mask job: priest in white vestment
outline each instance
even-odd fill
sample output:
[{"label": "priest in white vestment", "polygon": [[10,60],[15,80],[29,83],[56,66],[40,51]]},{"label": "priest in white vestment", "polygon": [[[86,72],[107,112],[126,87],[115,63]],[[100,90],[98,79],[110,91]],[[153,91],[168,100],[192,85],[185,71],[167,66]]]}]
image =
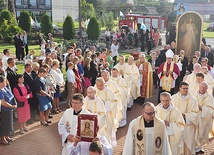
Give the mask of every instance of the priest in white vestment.
[{"label": "priest in white vestment", "polygon": [[185,122],[181,113],[178,109],[171,104],[171,94],[167,92],[162,92],[160,95],[160,99],[161,103],[157,105],[155,109],[157,112],[156,116],[165,122],[165,124],[167,131],[168,136],[171,149],[173,155],[179,155],[183,154],[183,144],[184,144],[183,140],[183,136],[182,134],[185,127]]},{"label": "priest in white vestment", "polygon": [[123,155],[154,155],[158,154],[165,155],[172,155],[168,139],[168,137],[165,125],[163,121],[155,116],[155,112],[156,113],[154,104],[149,102],[147,102],[143,104],[143,106],[142,115],[131,121],[129,125],[128,132],[127,132],[125,144],[123,150]]},{"label": "priest in white vestment", "polygon": [[101,72],[101,76],[104,80],[105,81],[105,85],[112,90],[114,94],[114,98],[118,100],[116,101],[115,101],[117,105],[117,107],[118,108],[114,109],[113,113],[115,113],[116,117],[116,118],[118,121],[119,123],[123,117],[123,107],[121,97],[122,97],[120,91],[119,87],[118,87],[117,83],[110,79],[109,74],[110,73],[106,70],[104,70]]},{"label": "priest in white vestment", "polygon": [[201,65],[199,63],[195,63],[193,67],[193,72],[190,74],[185,76],[183,81],[187,82],[191,87],[192,83],[193,85],[196,80],[196,74],[201,72]]},{"label": "priest in white vestment", "polygon": [[[200,83],[204,82],[205,80],[205,75],[204,74],[200,72],[201,73],[197,73],[196,76],[196,80],[194,83],[193,81],[191,87],[189,87],[189,93],[193,95],[194,93],[195,95],[196,91],[198,91]],[[214,93],[213,92],[212,86],[210,85],[209,84],[207,92],[210,94]]]},{"label": "priest in white vestment", "polygon": [[118,121],[115,113],[114,112],[116,108],[117,110],[117,101],[114,97],[114,93],[111,90],[111,89],[106,86],[105,87],[105,82],[103,78],[101,77],[100,77],[96,79],[96,85],[95,89],[96,89],[97,96],[99,96],[104,103],[105,105],[106,113],[107,131],[110,138],[106,138],[109,139],[110,139],[110,143],[114,148],[117,144],[116,139],[116,133],[119,122]]},{"label": "priest in white vestment", "polygon": [[214,110],[214,102],[213,97],[211,94],[207,93],[208,88],[208,84],[206,82],[202,82],[199,86],[199,88],[194,95],[198,102],[199,114],[198,120],[199,122],[196,132],[197,144],[196,149],[196,153],[204,153],[203,148],[202,150],[202,145],[210,143],[209,142],[209,132],[213,131],[212,130],[212,117]]},{"label": "priest in white vestment", "polygon": [[201,70],[204,74],[204,79],[208,84],[208,89],[212,90],[213,93],[214,85],[214,79],[208,72],[208,68],[206,66],[202,66],[201,69]]},{"label": "priest in white vestment", "polygon": [[72,143],[74,142],[77,131],[78,119],[78,115],[81,114],[92,114],[84,108],[82,107],[84,103],[83,102],[84,96],[81,94],[75,94],[72,98],[72,108],[66,110],[60,120],[58,124],[58,131],[61,137],[62,141],[63,150],[62,151],[62,155],[67,155],[69,154],[68,150],[68,146]]},{"label": "priest in white vestment", "polygon": [[111,80],[112,80],[117,83],[118,86],[120,90],[122,104],[123,106],[123,117],[119,123],[119,127],[122,127],[126,125],[127,123],[127,116],[126,111],[127,113],[127,107],[129,95],[129,90],[126,82],[119,74],[118,70],[115,68],[113,68],[111,72]]},{"label": "priest in white vestment", "polygon": [[132,77],[130,86],[130,90],[129,103],[127,107],[130,108],[132,107],[130,106],[132,106],[135,99],[140,96],[140,76],[138,67],[136,66],[134,62],[134,58],[133,56],[129,56],[128,60],[128,64],[132,72],[131,73]]},{"label": "priest in white vestment", "polygon": [[119,72],[120,75],[124,78],[127,83],[129,90],[131,85],[132,79],[132,75],[131,71],[132,72],[130,67],[129,66],[125,61],[125,56],[121,55],[119,59],[119,63],[114,66],[114,68],[116,68]]},{"label": "priest in white vestment", "polygon": [[[106,116],[106,111],[104,103],[100,98],[100,97],[96,95],[96,90],[93,86],[89,86],[87,89],[87,95],[84,99],[83,101],[84,103],[83,107],[87,110],[98,115],[98,122],[99,130],[98,134],[101,135],[105,136],[106,138],[110,138],[109,137],[107,133]],[[110,141],[110,139],[106,139],[109,141]]]},{"label": "priest in white vestment", "polygon": [[191,95],[188,91],[189,87],[188,83],[185,82],[181,82],[179,86],[179,90],[181,90],[176,94],[172,96],[172,100],[171,102],[182,114],[186,124],[183,132],[184,146],[184,155],[188,155],[195,154],[195,136],[196,128],[198,125],[198,112],[199,114],[198,104],[196,98]]}]

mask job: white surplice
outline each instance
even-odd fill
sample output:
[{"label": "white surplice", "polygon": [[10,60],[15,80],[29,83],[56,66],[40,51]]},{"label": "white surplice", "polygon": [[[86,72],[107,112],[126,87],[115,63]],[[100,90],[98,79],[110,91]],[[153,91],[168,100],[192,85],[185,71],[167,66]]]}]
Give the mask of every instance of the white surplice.
[{"label": "white surplice", "polygon": [[[62,141],[63,150],[62,151],[62,155],[68,155],[68,150],[67,150],[68,148],[67,147],[72,143],[67,140],[68,135],[72,135],[75,136],[77,131],[78,120],[78,116],[73,114],[74,110],[71,108],[65,111],[58,124],[58,131],[61,137]],[[80,113],[81,114],[92,114],[84,108],[83,107]]]}]

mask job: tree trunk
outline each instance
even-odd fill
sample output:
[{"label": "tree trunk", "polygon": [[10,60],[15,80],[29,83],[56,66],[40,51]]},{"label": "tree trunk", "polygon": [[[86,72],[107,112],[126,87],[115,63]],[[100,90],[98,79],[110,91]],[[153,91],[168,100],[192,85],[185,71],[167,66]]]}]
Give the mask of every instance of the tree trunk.
[{"label": "tree trunk", "polygon": [[14,0],[7,0],[8,2],[8,9],[14,16],[15,14],[15,4]]}]

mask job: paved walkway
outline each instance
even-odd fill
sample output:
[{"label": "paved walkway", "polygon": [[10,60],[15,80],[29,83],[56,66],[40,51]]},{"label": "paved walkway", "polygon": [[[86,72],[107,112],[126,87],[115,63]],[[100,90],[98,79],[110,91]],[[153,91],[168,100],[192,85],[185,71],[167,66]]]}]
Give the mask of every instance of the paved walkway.
[{"label": "paved walkway", "polygon": [[[54,115],[54,117],[52,120],[53,123],[49,126],[47,127],[41,126],[39,122],[37,122],[33,124],[28,126],[29,127],[31,131],[28,133],[22,135],[17,132],[19,132],[17,123],[15,123],[16,133],[14,137],[15,141],[10,144],[12,145],[0,145],[0,154],[3,155],[60,155],[62,147],[61,146],[61,142],[60,138],[58,134],[57,124],[63,113],[59,113],[61,114]],[[114,150],[114,155],[121,155],[125,140],[126,132],[127,134],[128,125],[124,126],[126,127],[120,128],[118,129],[117,134],[117,146]],[[134,105],[131,110],[132,111],[127,111],[128,120],[128,124],[133,118],[135,118],[141,114],[141,106],[138,104],[134,104]],[[214,139],[209,139],[211,140],[210,144],[203,147],[205,151],[205,155],[214,155]],[[155,89],[154,97],[148,100],[156,104],[157,104],[157,89]]]}]

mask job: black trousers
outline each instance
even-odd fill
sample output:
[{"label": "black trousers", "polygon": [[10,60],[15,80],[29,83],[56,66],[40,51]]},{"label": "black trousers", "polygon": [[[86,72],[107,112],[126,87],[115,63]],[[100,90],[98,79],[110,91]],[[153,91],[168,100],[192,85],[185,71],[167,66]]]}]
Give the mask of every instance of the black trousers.
[{"label": "black trousers", "polygon": [[20,48],[18,54],[17,52],[18,56],[17,54],[18,57],[17,58],[20,62],[20,58],[22,61],[25,55],[24,54],[24,48]]},{"label": "black trousers", "polygon": [[98,76],[94,77],[91,78],[91,82],[92,86],[94,86],[96,82],[97,77]]},{"label": "black trousers", "polygon": [[158,86],[160,81],[157,73],[155,72],[153,72],[153,85]]},{"label": "black trousers", "polygon": [[117,64],[117,56],[115,56],[113,57],[114,63],[113,67],[114,66]]},{"label": "black trousers", "polygon": [[25,55],[27,56],[29,52],[28,45],[27,43],[25,46]]},{"label": "black trousers", "polygon": [[19,52],[19,47],[15,46],[15,52],[16,58],[18,58]]},{"label": "black trousers", "polygon": [[[160,102],[160,94],[163,92],[168,92],[164,90],[163,91],[162,87],[159,87],[158,101],[159,104]],[[176,88],[171,88],[170,92],[169,92],[172,96],[174,93],[174,89]]]},{"label": "black trousers", "polygon": [[33,98],[29,99],[28,102],[30,106],[30,109],[31,119],[35,119],[37,113],[39,113],[38,105],[39,103],[38,98],[37,100],[36,94],[33,94]]}]

